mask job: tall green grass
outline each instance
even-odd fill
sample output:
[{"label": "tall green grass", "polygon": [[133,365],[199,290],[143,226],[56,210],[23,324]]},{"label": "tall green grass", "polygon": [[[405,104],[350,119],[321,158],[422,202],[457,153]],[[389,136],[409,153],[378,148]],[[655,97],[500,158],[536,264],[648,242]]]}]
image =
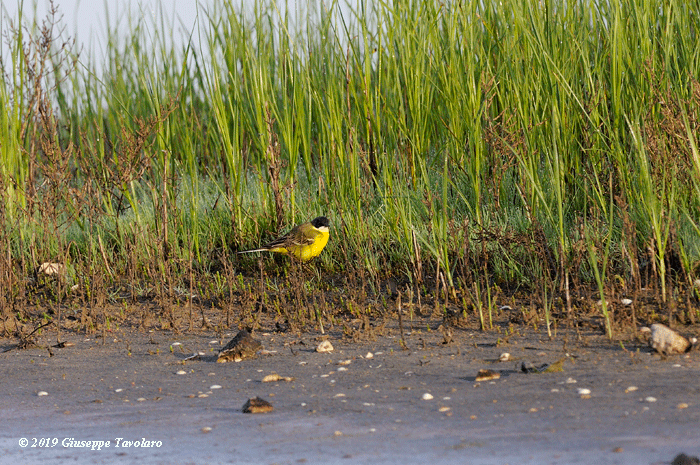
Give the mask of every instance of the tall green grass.
[{"label": "tall green grass", "polygon": [[[83,216],[68,213],[73,198],[57,198],[64,219],[82,231],[82,238],[64,239],[59,244],[87,242],[102,263],[149,281],[150,263],[159,263],[159,280],[185,280],[183,269],[215,270],[212,250],[227,253],[257,244],[299,222],[324,214],[332,220],[332,240],[316,265],[332,273],[363,271],[379,279],[398,275],[417,287],[427,280],[455,289],[480,289],[487,301],[492,286],[529,289],[539,295],[549,330],[555,316],[549,312],[556,295],[565,295],[563,307],[571,317],[571,291],[595,288],[604,302],[612,290],[608,278],[616,274],[626,283],[622,293],[632,293],[636,267],[643,267],[645,280],[634,285],[656,288],[663,304],[696,277],[700,251],[698,231],[700,171],[695,140],[698,128],[700,46],[697,40],[697,5],[676,1],[567,2],[528,0],[505,2],[361,2],[342,8],[336,1],[303,11],[280,11],[273,1],[258,0],[243,10],[236,2],[221,0],[206,11],[202,5],[194,32],[206,47],[198,49],[190,38],[178,49],[167,38],[176,25],[135,16],[125,37],[110,24],[105,58],[81,57],[65,82],[42,89],[56,107],[61,145],[72,142],[70,187],[89,187],[94,195],[81,198]],[[35,263],[46,252],[39,243],[30,252],[13,225],[19,222],[30,237],[43,219],[31,214],[15,220],[22,197],[37,195],[38,179],[26,175],[33,153],[42,175],[51,171],[45,155],[22,125],[37,125],[23,102],[22,66],[14,66],[0,88],[3,110],[0,130],[6,239],[11,256]],[[9,61],[22,63],[22,34],[16,37]],[[240,269],[256,270],[254,258],[232,258]],[[625,258],[623,245],[632,240],[638,253]],[[623,226],[623,218],[635,227],[633,240]],[[70,60],[76,48],[60,50]]]}]

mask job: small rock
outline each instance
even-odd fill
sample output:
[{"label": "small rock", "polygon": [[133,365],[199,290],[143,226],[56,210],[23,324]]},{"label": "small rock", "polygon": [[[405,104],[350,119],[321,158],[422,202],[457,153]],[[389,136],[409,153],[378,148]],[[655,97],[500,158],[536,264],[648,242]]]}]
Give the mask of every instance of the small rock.
[{"label": "small rock", "polygon": [[375,355],[371,352],[368,352],[365,356],[366,359],[372,359],[374,356]]},{"label": "small rock", "polygon": [[586,388],[579,388],[577,391],[579,395],[584,396],[590,395],[591,394],[591,390]]},{"label": "small rock", "polygon": [[638,387],[636,386],[629,386],[625,391],[625,393],[633,392],[638,390]]},{"label": "small rock", "polygon": [[485,369],[481,369],[478,373],[475,380],[478,382],[481,382],[495,380],[500,378],[500,373]]},{"label": "small rock", "polygon": [[690,351],[695,340],[690,341],[675,331],[662,324],[657,323],[651,325],[650,329],[645,327],[641,328],[640,332],[647,335],[649,344],[652,348],[662,355],[680,354]]},{"label": "small rock", "polygon": [[333,351],[334,349],[330,341],[328,340],[323,340],[316,348],[316,352],[323,353],[329,353]]},{"label": "small rock", "polygon": [[212,385],[211,387],[210,385],[210,390],[222,389],[222,386],[218,385]]},{"label": "small rock", "polygon": [[435,397],[429,393],[425,393],[422,395],[422,399],[425,400],[431,400]]},{"label": "small rock", "polygon": [[621,302],[624,306],[628,306],[632,304],[633,302],[632,300],[627,298],[623,298],[622,300],[621,298]]},{"label": "small rock", "polygon": [[186,371],[182,370],[180,370],[175,373],[178,375],[185,375],[186,373]]},{"label": "small rock", "polygon": [[38,393],[37,391],[37,396],[40,397],[44,396],[48,396],[48,392],[44,391],[39,391]]},{"label": "small rock", "polygon": [[688,408],[688,404],[683,402],[677,405],[676,408],[679,409],[679,410]]},{"label": "small rock", "polygon": [[507,352],[503,352],[499,357],[499,361],[502,362],[506,362],[510,360],[511,358],[511,354]]},{"label": "small rock", "polygon": [[208,427],[205,427],[201,428],[201,432],[204,433],[208,433],[212,431],[212,427],[206,426]]},{"label": "small rock", "polygon": [[692,457],[682,453],[675,457],[671,465],[700,465],[700,459],[697,457]]},{"label": "small rock", "polygon": [[248,400],[244,405],[242,409],[243,413],[267,413],[273,411],[273,406],[267,401],[259,397],[255,397]]},{"label": "small rock", "polygon": [[657,399],[656,398],[652,396],[649,396],[644,399],[646,401],[644,402],[652,403],[657,401]]},{"label": "small rock", "polygon": [[224,348],[220,350],[217,359],[217,363],[223,363],[231,361],[239,362],[246,358],[253,358],[263,347],[261,343],[255,339],[245,330],[241,330]]}]

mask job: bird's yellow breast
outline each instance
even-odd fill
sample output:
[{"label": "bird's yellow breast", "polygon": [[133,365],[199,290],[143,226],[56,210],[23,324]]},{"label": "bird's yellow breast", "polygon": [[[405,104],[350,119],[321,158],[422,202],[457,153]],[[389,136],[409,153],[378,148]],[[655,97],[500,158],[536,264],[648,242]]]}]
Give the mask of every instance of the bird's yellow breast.
[{"label": "bird's yellow breast", "polygon": [[327,244],[329,237],[329,232],[327,228],[316,230],[319,232],[315,237],[313,242],[309,244],[291,246],[287,249],[287,253],[304,262],[305,262],[319,255]]}]

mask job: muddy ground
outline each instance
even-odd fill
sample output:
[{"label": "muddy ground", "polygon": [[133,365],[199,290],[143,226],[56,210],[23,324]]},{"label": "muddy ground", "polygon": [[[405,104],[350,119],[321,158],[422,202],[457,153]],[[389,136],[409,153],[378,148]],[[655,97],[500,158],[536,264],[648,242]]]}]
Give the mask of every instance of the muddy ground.
[{"label": "muddy ground", "polygon": [[[0,463],[27,464],[44,463],[269,463],[375,463],[566,464],[570,463],[669,464],[679,452],[700,457],[700,356],[697,352],[664,358],[652,353],[642,341],[611,342],[597,331],[580,332],[580,338],[561,329],[553,340],[532,327],[522,327],[506,338],[503,333],[454,328],[448,345],[437,321],[423,321],[404,327],[405,349],[400,342],[398,327],[387,326],[381,335],[353,341],[336,331],[297,334],[276,332],[272,326],[252,333],[266,349],[253,360],[216,364],[215,353],[235,335],[235,330],[218,337],[212,330],[180,333],[124,327],[107,333],[107,338],[64,330],[62,339],[75,345],[64,348],[45,348],[56,343],[56,331],[46,330],[36,341],[43,347],[18,349],[16,339],[0,339],[0,407],[3,419],[0,431]],[[267,414],[243,414],[242,405],[256,395],[269,401],[275,409]],[[523,373],[522,362],[553,367],[546,373]],[[481,368],[500,373],[500,379],[479,382],[475,378]],[[322,338],[328,338],[336,349],[331,353],[316,353],[315,348]],[[294,380],[262,383],[264,376],[275,373]],[[200,360],[182,361],[194,352],[204,352]],[[503,352],[511,353],[509,361],[498,361]]]}]

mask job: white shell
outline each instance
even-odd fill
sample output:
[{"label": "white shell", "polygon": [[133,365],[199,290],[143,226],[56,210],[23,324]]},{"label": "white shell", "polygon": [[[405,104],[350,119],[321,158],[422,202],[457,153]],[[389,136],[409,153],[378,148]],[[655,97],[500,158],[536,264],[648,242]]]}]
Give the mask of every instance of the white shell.
[{"label": "white shell", "polygon": [[57,275],[62,273],[64,268],[63,264],[55,263],[45,262],[38,267],[37,272],[43,274],[51,276],[52,275]]},{"label": "white shell", "polygon": [[334,349],[330,341],[326,340],[325,340],[319,344],[316,349],[316,352],[323,353],[329,353],[333,351]]}]

